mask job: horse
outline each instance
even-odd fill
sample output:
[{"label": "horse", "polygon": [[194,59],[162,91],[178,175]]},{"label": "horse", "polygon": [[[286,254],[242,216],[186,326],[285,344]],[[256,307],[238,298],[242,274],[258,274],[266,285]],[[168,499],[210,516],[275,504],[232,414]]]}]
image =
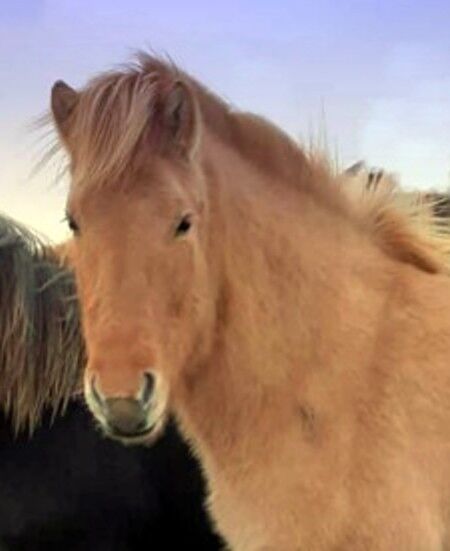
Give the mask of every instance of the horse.
[{"label": "horse", "polygon": [[0,548],[12,551],[59,551],[63,549],[90,551],[139,551],[152,546],[156,549],[180,548],[184,545],[204,551],[218,551],[222,546],[221,540],[212,530],[203,507],[204,483],[198,466],[174,423],[170,424],[168,433],[156,446],[128,449],[102,437],[78,396],[85,350],[80,329],[76,291],[72,275],[53,253],[53,246],[22,225],[5,216],[0,216],[0,317],[0,374]]},{"label": "horse", "polygon": [[[379,186],[384,187],[392,196],[402,210],[410,216],[415,209],[415,214],[419,214],[426,208],[431,209],[432,214],[439,223],[443,224],[447,224],[450,218],[450,197],[448,192],[426,191],[405,191],[401,186],[394,174],[388,172],[381,168],[368,167],[364,161],[358,161],[344,170],[339,178],[348,186],[360,187],[360,190],[365,191],[377,190]],[[420,205],[418,209],[411,208],[413,204]]]},{"label": "horse", "polygon": [[67,156],[70,181],[66,217],[74,235],[69,257],[76,277],[87,356],[83,390],[90,410],[107,435],[127,445],[155,441],[163,433],[168,414],[173,414],[204,469],[208,485],[208,509],[215,526],[235,551],[422,550],[450,549],[450,289],[447,235],[428,208],[412,220],[383,187],[358,195],[341,184],[325,160],[308,152],[268,120],[229,105],[186,72],[156,56],[141,53],[129,65],[101,73],[77,90],[60,80],[52,85],[49,109],[60,146]]}]

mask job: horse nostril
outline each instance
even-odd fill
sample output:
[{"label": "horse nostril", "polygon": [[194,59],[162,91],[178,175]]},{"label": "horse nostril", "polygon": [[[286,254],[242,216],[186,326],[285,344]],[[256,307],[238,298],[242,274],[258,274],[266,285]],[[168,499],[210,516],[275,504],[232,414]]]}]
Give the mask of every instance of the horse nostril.
[{"label": "horse nostril", "polygon": [[148,405],[151,400],[155,386],[155,376],[150,372],[145,372],[144,375],[144,381],[142,390],[141,395],[141,401],[144,406]]}]

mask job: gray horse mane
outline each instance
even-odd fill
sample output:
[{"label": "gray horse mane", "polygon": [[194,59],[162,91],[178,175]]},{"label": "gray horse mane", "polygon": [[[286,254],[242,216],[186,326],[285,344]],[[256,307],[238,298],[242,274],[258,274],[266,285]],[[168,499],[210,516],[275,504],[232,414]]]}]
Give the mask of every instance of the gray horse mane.
[{"label": "gray horse mane", "polygon": [[69,400],[79,388],[80,375],[85,359],[85,351],[81,333],[74,281],[70,272],[60,266],[49,244],[28,229],[4,215],[0,215],[0,407],[12,421],[16,431],[27,429],[31,432],[39,422],[44,411],[50,409],[54,415],[63,412]]}]

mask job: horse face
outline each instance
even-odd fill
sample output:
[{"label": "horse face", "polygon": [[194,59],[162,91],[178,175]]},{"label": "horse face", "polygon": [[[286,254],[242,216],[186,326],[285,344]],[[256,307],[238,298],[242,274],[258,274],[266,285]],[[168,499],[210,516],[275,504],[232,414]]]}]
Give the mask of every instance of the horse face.
[{"label": "horse face", "polygon": [[85,394],[89,407],[109,435],[125,440],[148,439],[157,435],[164,423],[168,409],[170,390],[185,376],[201,349],[211,315],[208,271],[205,252],[204,211],[198,195],[192,192],[196,187],[192,169],[172,170],[167,163],[154,161],[151,168],[143,168],[122,188],[106,193],[104,189],[74,188],[68,203],[68,217],[75,236],[71,253],[82,311],[83,328],[87,346],[88,362],[85,374]]},{"label": "horse face", "polygon": [[165,422],[171,390],[186,376],[205,348],[212,320],[213,305],[207,257],[208,240],[205,183],[197,150],[199,146],[199,116],[194,97],[188,87],[156,63],[153,71],[146,76],[135,73],[107,75],[80,93],[58,80],[52,91],[52,111],[61,142],[69,154],[72,181],[67,207],[69,223],[75,234],[70,259],[76,275],[88,361],[85,377],[85,394],[89,407],[109,435],[128,441],[146,439],[156,435]]}]

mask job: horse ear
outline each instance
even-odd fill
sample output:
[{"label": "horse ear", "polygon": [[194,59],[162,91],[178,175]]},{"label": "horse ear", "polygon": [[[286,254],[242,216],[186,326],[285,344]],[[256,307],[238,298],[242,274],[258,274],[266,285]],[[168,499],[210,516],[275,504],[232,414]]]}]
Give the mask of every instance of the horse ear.
[{"label": "horse ear", "polygon": [[199,143],[200,133],[200,128],[198,107],[192,92],[185,83],[178,80],[169,92],[165,99],[163,114],[163,125],[168,135],[170,145],[175,148],[185,157],[189,160],[195,155]]},{"label": "horse ear", "polygon": [[73,111],[78,101],[79,96],[77,92],[63,81],[60,80],[55,82],[51,90],[51,109],[54,120],[60,132],[64,135],[65,133],[67,120]]}]

